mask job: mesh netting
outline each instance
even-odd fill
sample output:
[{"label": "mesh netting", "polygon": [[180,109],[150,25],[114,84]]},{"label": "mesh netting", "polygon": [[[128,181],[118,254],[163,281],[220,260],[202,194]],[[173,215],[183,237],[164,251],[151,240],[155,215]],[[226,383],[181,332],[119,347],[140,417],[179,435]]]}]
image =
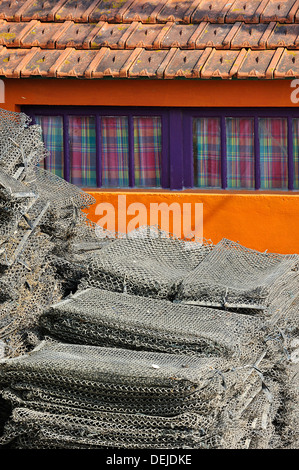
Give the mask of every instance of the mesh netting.
[{"label": "mesh netting", "polygon": [[291,270],[297,270],[299,255],[283,255],[268,253],[261,253],[242,246],[229,240],[222,239],[199,265],[188,274],[183,280],[180,287],[179,298],[183,300],[195,301],[198,305],[206,305],[216,307],[254,309],[265,309],[269,304],[269,295],[275,296],[276,292],[284,278]]},{"label": "mesh netting", "polygon": [[98,255],[91,256],[86,262],[87,273],[82,281],[80,288],[91,286],[114,291],[171,300],[176,296],[179,285],[184,277],[198,265],[212,249],[213,245],[205,241],[201,244],[196,242],[187,242],[170,235],[166,236],[164,232],[156,228],[146,231],[141,227],[128,237],[120,238],[104,247]]},{"label": "mesh netting", "polygon": [[180,353],[198,355],[218,355],[224,357],[256,357],[262,346],[263,324],[259,319],[244,315],[209,308],[183,305],[165,300],[158,300],[146,297],[135,296],[94,288],[90,288],[84,291],[79,291],[70,298],[54,305],[41,316],[40,322],[47,333],[65,342],[119,347],[123,348],[148,350],[171,353]]}]

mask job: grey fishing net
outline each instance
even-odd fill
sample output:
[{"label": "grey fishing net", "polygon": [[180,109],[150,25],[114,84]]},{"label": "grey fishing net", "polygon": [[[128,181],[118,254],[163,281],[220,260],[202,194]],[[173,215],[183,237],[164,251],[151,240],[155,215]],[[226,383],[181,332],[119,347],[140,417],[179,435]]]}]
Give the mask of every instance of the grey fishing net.
[{"label": "grey fishing net", "polygon": [[263,346],[263,322],[253,317],[209,308],[185,305],[168,301],[132,295],[94,288],[90,288],[83,291],[79,291],[71,297],[49,308],[40,318],[40,323],[47,334],[66,342],[86,344],[144,350],[149,350],[170,353],[211,356],[216,355],[226,358],[245,358],[257,356]]},{"label": "grey fishing net", "polygon": [[157,228],[152,228],[146,232],[143,227],[127,237],[120,238],[104,247],[99,254],[86,259],[87,272],[82,281],[80,289],[90,286],[120,292],[171,300],[176,296],[178,287],[183,278],[195,268],[213,248],[212,244],[206,241],[201,244],[196,242],[196,249],[192,249],[192,242],[187,242],[165,233]]},{"label": "grey fishing net", "polygon": [[178,297],[183,300],[194,301],[199,305],[204,305],[216,307],[264,310],[269,304],[269,295],[276,296],[276,291],[287,274],[297,269],[299,257],[298,255],[283,255],[268,253],[263,253],[249,249],[229,240],[222,239],[197,267],[183,278]]}]

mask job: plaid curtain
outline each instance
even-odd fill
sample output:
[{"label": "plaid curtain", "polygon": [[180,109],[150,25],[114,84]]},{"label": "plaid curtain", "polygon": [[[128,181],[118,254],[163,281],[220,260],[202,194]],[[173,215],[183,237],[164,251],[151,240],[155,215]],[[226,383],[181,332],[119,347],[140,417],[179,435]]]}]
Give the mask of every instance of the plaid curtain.
[{"label": "plaid curtain", "polygon": [[101,145],[102,167],[102,187],[129,187],[129,155],[128,132],[128,119],[124,116],[110,116],[101,118]]},{"label": "plaid curtain", "polygon": [[259,118],[260,159],[261,189],[288,189],[288,157],[287,134],[287,119],[283,118]]},{"label": "plaid curtain", "polygon": [[160,117],[133,117],[134,133],[134,164],[135,186],[140,187],[160,187],[161,163],[161,152],[162,150],[161,135],[162,130]]},{"label": "plaid curtain", "polygon": [[96,139],[95,116],[69,116],[69,122],[70,156],[71,167],[70,176],[71,183],[83,187],[96,187]]},{"label": "plaid curtain", "polygon": [[299,189],[299,119],[295,118],[294,120],[293,118],[293,146],[294,166],[294,189]]},{"label": "plaid curtain", "polygon": [[221,188],[221,139],[220,118],[193,118],[193,147],[194,169],[194,187],[206,187]]},{"label": "plaid curtain", "polygon": [[40,116],[36,115],[35,120],[36,124],[40,125],[42,129],[42,136],[45,146],[49,152],[49,154],[46,159],[40,162],[40,166],[63,178],[64,176],[64,158],[63,135],[63,118],[60,116]]},{"label": "plaid curtain", "polygon": [[233,189],[238,188],[249,189],[253,189],[255,186],[254,133],[254,119],[248,118],[226,118],[226,142],[227,164],[227,187]]}]

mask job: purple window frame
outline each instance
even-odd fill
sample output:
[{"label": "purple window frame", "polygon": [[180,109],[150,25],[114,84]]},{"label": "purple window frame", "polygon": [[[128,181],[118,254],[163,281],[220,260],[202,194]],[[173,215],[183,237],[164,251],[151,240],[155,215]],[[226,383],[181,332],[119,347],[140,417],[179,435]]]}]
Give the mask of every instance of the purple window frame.
[{"label": "purple window frame", "polygon": [[[33,125],[35,115],[51,115],[62,116],[63,120],[64,150],[64,178],[70,182],[70,160],[67,115],[94,115],[96,119],[96,131],[97,187],[101,188],[101,156],[100,135],[101,131],[100,116],[127,116],[129,124],[129,188],[134,188],[134,177],[133,116],[160,116],[162,121],[161,189],[181,190],[185,188],[194,188],[193,161],[193,150],[192,119],[198,117],[207,117],[220,118],[221,128],[221,189],[226,190],[227,186],[226,138],[225,123],[225,117],[246,117],[254,119],[255,180],[255,190],[261,190],[258,120],[260,118],[273,118],[278,117],[287,119],[288,127],[287,139],[288,143],[288,191],[294,190],[294,173],[292,118],[299,118],[299,111],[295,108],[185,108],[122,107],[53,106],[24,106],[21,110],[31,117]],[[242,188],[237,190],[243,192]]]},{"label": "purple window frame", "polygon": [[[195,108],[190,108],[185,110],[183,118],[184,138],[184,165],[183,184],[185,188],[194,188],[193,161],[192,130],[192,122],[193,118],[202,117],[220,118],[221,134],[221,189],[227,190],[227,171],[226,148],[226,137],[225,118],[230,117],[245,117],[254,119],[254,130],[255,190],[260,190],[261,186],[259,140],[258,123],[258,118],[273,118],[278,117],[287,119],[288,129],[287,137],[288,149],[288,191],[298,191],[294,186],[294,166],[292,118],[299,118],[299,111],[295,108]],[[243,191],[241,188],[237,191]]]},{"label": "purple window frame", "polygon": [[134,173],[134,140],[133,117],[138,116],[156,116],[161,117],[162,135],[161,172],[161,188],[170,188],[170,169],[172,165],[169,159],[169,115],[168,111],[161,108],[139,108],[92,107],[84,106],[80,107],[44,106],[23,106],[22,111],[32,118],[31,124],[35,124],[35,116],[41,115],[44,116],[61,116],[63,120],[64,159],[64,178],[70,182],[70,145],[68,126],[68,116],[72,115],[83,116],[95,116],[96,128],[96,180],[98,189],[102,187],[101,163],[101,147],[100,143],[101,135],[101,117],[110,116],[124,116],[128,118],[128,126],[129,134],[128,138],[129,152],[129,184],[128,188],[135,188]]}]

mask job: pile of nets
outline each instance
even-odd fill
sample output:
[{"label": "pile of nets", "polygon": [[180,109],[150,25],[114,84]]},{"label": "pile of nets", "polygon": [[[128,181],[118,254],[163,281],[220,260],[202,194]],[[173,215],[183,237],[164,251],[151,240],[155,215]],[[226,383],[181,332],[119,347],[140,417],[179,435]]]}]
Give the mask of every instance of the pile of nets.
[{"label": "pile of nets", "polygon": [[203,240],[190,241],[180,240],[156,227],[141,227],[128,234],[112,234],[89,221],[84,212],[94,201],[91,196],[42,168],[40,163],[47,154],[43,144],[40,127],[30,125],[26,115],[2,110],[0,117],[0,447],[25,449],[138,448],[166,449],[185,448],[196,449],[299,448],[299,328],[298,321],[299,299],[299,256],[261,253],[225,239],[216,244]]}]

